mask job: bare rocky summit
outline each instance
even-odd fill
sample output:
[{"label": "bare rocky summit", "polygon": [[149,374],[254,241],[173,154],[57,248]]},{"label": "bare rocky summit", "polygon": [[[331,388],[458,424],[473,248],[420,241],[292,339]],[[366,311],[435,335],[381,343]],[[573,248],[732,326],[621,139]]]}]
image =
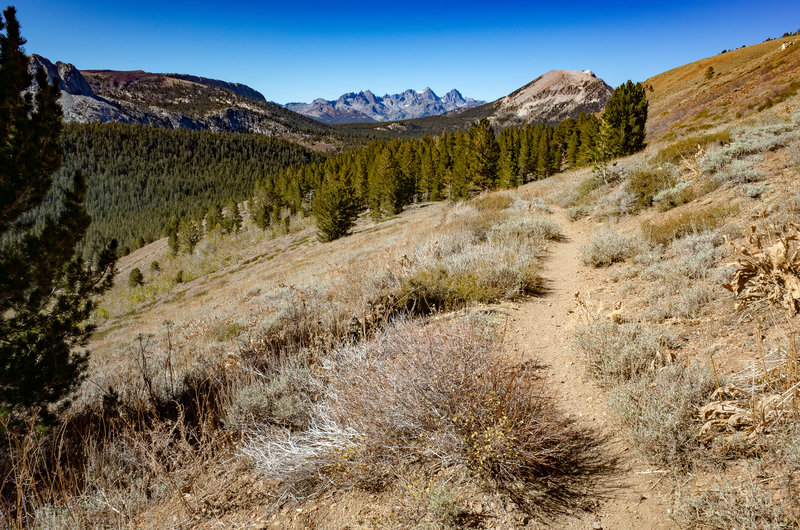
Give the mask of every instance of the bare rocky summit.
[{"label": "bare rocky summit", "polygon": [[554,70],[548,72],[521,88],[493,103],[493,120],[506,125],[537,122],[555,123],[569,117],[575,117],[581,113],[592,113],[601,111],[612,94],[614,90],[601,79],[597,78],[591,70],[580,71]]}]

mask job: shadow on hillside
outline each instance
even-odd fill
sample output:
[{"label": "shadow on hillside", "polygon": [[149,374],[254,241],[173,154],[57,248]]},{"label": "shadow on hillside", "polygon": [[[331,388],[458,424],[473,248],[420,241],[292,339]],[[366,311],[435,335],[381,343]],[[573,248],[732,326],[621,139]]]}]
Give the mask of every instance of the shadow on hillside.
[{"label": "shadow on hillside", "polygon": [[561,467],[532,479],[528,487],[521,489],[512,484],[501,485],[501,489],[525,511],[544,521],[559,516],[574,515],[595,510],[602,499],[607,498],[619,485],[620,466],[617,458],[603,449],[609,440],[609,436],[601,434],[590,429],[581,428],[572,423],[568,455],[563,461]]}]

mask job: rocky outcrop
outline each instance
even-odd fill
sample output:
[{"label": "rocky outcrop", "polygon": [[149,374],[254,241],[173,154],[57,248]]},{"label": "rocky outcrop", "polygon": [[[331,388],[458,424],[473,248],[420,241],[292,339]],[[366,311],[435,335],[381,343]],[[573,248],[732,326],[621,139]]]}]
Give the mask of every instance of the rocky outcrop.
[{"label": "rocky outcrop", "polygon": [[407,90],[399,94],[376,96],[369,90],[344,94],[336,100],[317,99],[310,103],[287,103],[286,108],[326,123],[353,123],[395,121],[441,115],[453,110],[471,108],[484,104],[471,98],[464,98],[456,89],[452,90],[442,98],[438,97],[429,87],[421,91]]},{"label": "rocky outcrop", "polygon": [[260,101],[266,101],[266,98],[261,93],[250,87],[244,84],[228,82],[219,80],[184,74],[165,74],[169,77],[184,80],[203,85],[216,87],[225,89],[241,97],[253,99]]},{"label": "rocky outcrop", "polygon": [[597,78],[591,70],[579,71],[553,70],[539,77],[527,85],[493,103],[492,120],[505,125],[520,123],[557,123],[568,117],[574,117],[581,113],[601,112],[614,90],[601,79]]},{"label": "rocky outcrop", "polygon": [[267,101],[261,93],[245,85],[195,76],[176,74],[156,74],[140,71],[123,72],[110,70],[80,71],[72,64],[60,62],[53,63],[44,57],[32,54],[30,65],[31,73],[40,68],[47,72],[49,83],[58,84],[62,94],[59,101],[63,110],[64,121],[73,123],[108,122],[146,125],[176,129],[209,130],[220,132],[245,132],[280,136],[297,139],[309,134],[326,134],[330,132],[326,126]]}]

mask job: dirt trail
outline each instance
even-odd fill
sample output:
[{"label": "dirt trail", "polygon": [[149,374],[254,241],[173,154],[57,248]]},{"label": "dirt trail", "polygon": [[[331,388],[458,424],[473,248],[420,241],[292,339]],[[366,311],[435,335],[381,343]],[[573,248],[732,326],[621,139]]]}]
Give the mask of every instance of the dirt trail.
[{"label": "dirt trail", "polygon": [[510,309],[505,339],[508,350],[526,360],[532,359],[545,366],[544,372],[563,412],[575,419],[578,425],[599,433],[598,438],[608,437],[602,448],[603,453],[618,458],[619,468],[609,476],[598,478],[598,488],[607,492],[598,501],[593,513],[577,513],[549,523],[554,528],[603,528],[608,529],[677,528],[666,513],[669,503],[662,488],[670,479],[637,455],[627,442],[624,431],[614,423],[606,405],[604,392],[588,378],[581,361],[571,349],[569,329],[576,321],[575,292],[587,293],[603,278],[580,263],[578,250],[590,237],[589,229],[578,223],[571,223],[562,212],[556,211],[553,216],[562,229],[567,240],[551,244],[543,270],[547,291],[545,296],[528,300]]}]

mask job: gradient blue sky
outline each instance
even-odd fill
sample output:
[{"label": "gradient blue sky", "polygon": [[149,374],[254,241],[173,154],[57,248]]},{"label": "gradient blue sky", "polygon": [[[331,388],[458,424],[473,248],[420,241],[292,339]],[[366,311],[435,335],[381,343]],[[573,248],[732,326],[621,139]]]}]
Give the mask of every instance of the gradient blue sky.
[{"label": "gradient blue sky", "polygon": [[800,0],[747,2],[733,1],[542,2],[463,1],[459,2],[360,1],[323,2],[257,2],[153,1],[23,0],[17,7],[28,52],[75,64],[79,69],[111,69],[185,73],[245,83],[275,102],[309,101],[317,97],[333,99],[345,92],[369,89],[379,95],[430,86],[439,96],[456,87],[466,96],[489,100],[504,96],[550,69],[591,69],[614,87],[628,79],[641,80],[663,71],[744,44],[751,44],[800,28]]}]

